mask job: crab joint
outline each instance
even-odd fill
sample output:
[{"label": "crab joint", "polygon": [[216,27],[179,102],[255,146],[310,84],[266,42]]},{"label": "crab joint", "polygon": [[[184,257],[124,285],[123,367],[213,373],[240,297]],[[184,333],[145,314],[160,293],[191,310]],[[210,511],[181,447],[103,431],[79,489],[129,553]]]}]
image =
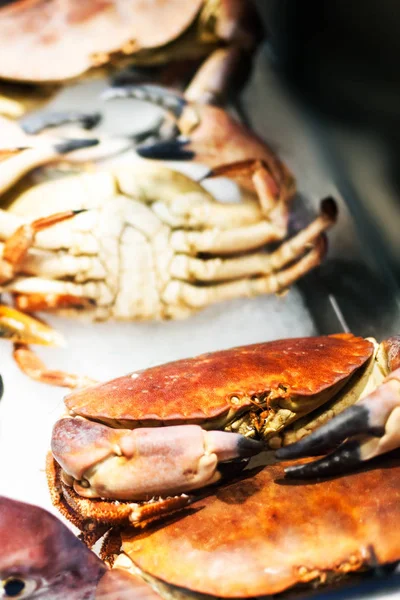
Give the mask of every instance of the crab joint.
[{"label": "crab joint", "polygon": [[86,497],[98,497],[121,500],[145,500],[155,496],[170,496],[209,485],[219,480],[218,462],[252,456],[264,450],[264,443],[249,440],[238,434],[215,431],[206,431],[196,425],[185,425],[165,427],[142,428],[131,430],[116,430],[104,425],[80,419],[65,418],[58,422],[53,430],[52,447],[53,455],[66,473],[74,478],[74,489],[80,495]]}]

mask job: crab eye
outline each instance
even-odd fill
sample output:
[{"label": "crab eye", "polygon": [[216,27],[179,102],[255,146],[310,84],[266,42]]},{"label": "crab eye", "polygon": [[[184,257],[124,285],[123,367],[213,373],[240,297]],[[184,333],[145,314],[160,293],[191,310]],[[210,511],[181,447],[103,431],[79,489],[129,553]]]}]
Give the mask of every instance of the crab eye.
[{"label": "crab eye", "polygon": [[0,595],[1,598],[6,598],[25,599],[29,598],[32,593],[38,588],[38,583],[34,580],[27,580],[21,577],[17,576],[13,576],[6,579],[1,582]]}]

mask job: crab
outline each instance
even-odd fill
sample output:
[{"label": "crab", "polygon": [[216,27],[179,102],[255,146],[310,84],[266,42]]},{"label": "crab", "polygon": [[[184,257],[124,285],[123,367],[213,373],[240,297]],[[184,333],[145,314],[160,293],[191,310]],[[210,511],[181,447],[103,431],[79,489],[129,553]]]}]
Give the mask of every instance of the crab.
[{"label": "crab", "polygon": [[122,532],[122,543],[114,564],[119,569],[142,576],[163,595],[160,583],[169,588],[164,598],[194,599],[249,598],[269,599],[282,592],[307,597],[319,589],[319,596],[349,597],[354,591],[354,577],[363,572],[363,590],[378,584],[376,576],[365,581],[367,571],[378,576],[380,593],[393,588],[393,580],[384,581],[400,558],[399,536],[394,524],[400,516],[400,457],[398,453],[370,469],[332,479],[305,484],[300,482],[284,485],[284,464],[273,464],[244,471],[240,477],[219,486],[217,490],[197,499],[180,519],[174,516],[160,524],[150,525],[144,529],[125,528]]},{"label": "crab", "polygon": [[241,186],[250,190],[258,189],[258,173],[253,169],[237,171],[235,164],[240,162],[250,165],[256,160],[266,164],[275,188],[289,197],[295,194],[296,188],[295,179],[285,163],[279,159],[266,142],[244,124],[234,117],[225,109],[205,102],[206,83],[200,75],[184,94],[157,85],[135,85],[113,86],[102,93],[103,100],[127,99],[131,98],[158,106],[166,112],[166,120],[159,126],[158,137],[165,138],[152,143],[147,142],[137,147],[136,152],[143,158],[160,160],[194,160],[211,167],[211,173],[217,172],[220,165],[234,165],[229,174],[236,179]]},{"label": "crab", "polygon": [[6,598],[53,600],[117,600],[131,600],[137,598],[143,600],[160,600],[159,596],[139,578],[129,575],[126,570],[114,569],[110,571],[104,563],[80,541],[76,537],[70,530],[53,515],[39,507],[0,496],[0,598]]},{"label": "crab", "polygon": [[178,0],[158,0],[149,2],[142,0],[109,0],[100,3],[93,0],[86,0],[83,4],[75,0],[20,0],[0,9],[0,38],[5,48],[1,54],[8,59],[1,62],[0,78],[26,82],[45,83],[68,80],[79,77],[93,67],[98,67],[125,57],[129,59],[129,64],[141,67],[150,67],[172,63],[168,80],[175,79],[175,73],[209,55],[209,59],[214,61],[214,56],[223,54],[221,79],[225,80],[223,86],[229,81],[231,72],[240,69],[240,63],[251,56],[263,36],[260,20],[251,1],[231,0],[192,0],[185,2]]},{"label": "crab", "polygon": [[[239,297],[281,292],[321,262],[326,250],[325,231],[336,221],[336,206],[331,198],[322,202],[320,215],[305,228],[286,241],[290,198],[285,189],[276,184],[266,164],[256,161],[236,164],[236,171],[253,169],[260,201],[250,200],[235,204],[218,203],[199,182],[158,164],[128,163],[112,169],[51,181],[35,186],[20,196],[9,210],[0,212],[0,239],[6,241],[0,273],[1,289],[13,295],[16,309],[29,313],[40,310],[66,311],[71,315],[85,314],[95,319],[139,320],[185,318],[215,302]],[[23,250],[14,251],[13,231],[19,231],[26,226],[26,219],[35,216],[34,224],[49,223],[51,217],[36,218],[54,213],[69,215],[74,214],[74,218],[47,228],[23,240]],[[44,371],[36,367],[29,372],[40,379]],[[270,252],[265,252],[265,244],[276,244]],[[72,200],[75,211],[69,210]],[[23,221],[16,213],[25,215]]]},{"label": "crab", "polygon": [[[392,338],[381,344],[349,334],[338,334],[328,336],[282,340],[225,350],[158,366],[70,394],[66,399],[67,414],[55,424],[52,436],[52,454],[48,461],[47,471],[53,504],[82,531],[84,540],[91,544],[107,532],[107,546],[118,527],[141,526],[168,514],[184,509],[202,488],[215,484],[242,466],[244,461],[268,448],[277,449],[300,439],[337,414],[342,413],[341,435],[347,437],[353,408],[342,412],[357,401],[356,407],[370,426],[361,430],[380,438],[373,452],[352,461],[352,466],[399,445],[397,423],[400,399],[398,369],[391,372],[399,360],[399,338]],[[333,461],[333,470],[338,461],[344,472],[349,465],[345,454]]]}]

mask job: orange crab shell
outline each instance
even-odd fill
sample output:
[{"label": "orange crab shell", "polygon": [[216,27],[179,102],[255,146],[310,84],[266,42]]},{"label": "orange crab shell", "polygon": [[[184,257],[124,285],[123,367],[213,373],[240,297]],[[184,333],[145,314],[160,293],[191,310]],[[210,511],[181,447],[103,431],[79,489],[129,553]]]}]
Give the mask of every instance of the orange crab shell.
[{"label": "orange crab shell", "polygon": [[[356,570],[400,560],[400,539],[396,526],[400,517],[400,454],[391,458],[386,457],[384,467],[367,470],[332,480],[306,484],[284,481],[283,464],[267,466],[255,475],[217,489],[215,494],[194,503],[191,513],[164,526],[146,530],[140,534],[124,531],[122,550],[143,571],[166,582],[189,590],[224,598],[265,596],[278,593],[298,584],[312,581],[322,583]],[[179,561],[170,559],[179,555]]]},{"label": "orange crab shell", "polygon": [[365,363],[372,354],[373,346],[371,342],[348,333],[322,337],[289,339],[240,347],[202,355],[161,365],[70,394],[66,399],[66,406],[75,415],[107,421],[117,421],[133,425],[137,422],[150,424],[162,421],[166,424],[200,423],[223,416],[230,411],[237,411],[252,405],[255,397],[275,391],[278,396],[311,396],[342,382]]}]

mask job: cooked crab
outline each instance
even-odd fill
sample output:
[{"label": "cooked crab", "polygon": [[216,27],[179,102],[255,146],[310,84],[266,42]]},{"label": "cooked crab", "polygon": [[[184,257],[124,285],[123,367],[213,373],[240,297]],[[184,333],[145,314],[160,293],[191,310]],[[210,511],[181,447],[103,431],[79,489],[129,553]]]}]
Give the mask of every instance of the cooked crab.
[{"label": "cooked crab", "polygon": [[[196,160],[207,165],[217,172],[220,165],[227,165],[242,162],[250,166],[256,159],[266,164],[271,178],[268,184],[276,188],[276,192],[290,197],[295,193],[295,180],[289,169],[272,150],[267,143],[245,125],[232,116],[227,110],[204,103],[202,99],[206,85],[200,75],[193,84],[183,95],[159,86],[151,85],[115,86],[103,92],[103,98],[107,100],[132,98],[160,106],[173,121],[175,128],[168,127],[164,133],[160,127],[160,136],[164,135],[167,139],[140,146],[135,149],[142,158],[173,160]],[[238,172],[234,167],[228,174],[235,177],[241,185],[254,190],[258,187],[259,172],[251,168]]]},{"label": "cooked crab", "polygon": [[380,419],[382,440],[378,453],[396,445],[398,439],[391,426],[391,415],[395,415],[399,396],[391,390],[392,382],[389,372],[393,365],[391,354],[398,344],[398,337],[381,344],[344,333],[332,336],[283,340],[222,351],[162,365],[71,394],[66,399],[68,415],[57,422],[53,430],[52,445],[53,459],[49,458],[48,473],[53,501],[84,533],[86,539],[91,543],[112,526],[148,522],[166,513],[180,509],[191,501],[186,492],[216,483],[221,477],[220,464],[259,453],[267,446],[275,448],[307,435],[322,423],[360,399],[369,397],[375,387],[377,401],[373,409],[373,422]]},{"label": "cooked crab", "polygon": [[132,577],[124,571],[117,569],[110,571],[100,559],[75,537],[69,529],[51,514],[41,508],[0,496],[0,598],[6,598],[53,600],[117,600],[156,600],[160,597],[136,577]]},{"label": "cooked crab", "polygon": [[[284,471],[282,463],[247,471],[233,483],[221,485],[216,491],[196,500],[187,513],[163,523],[140,530],[125,529],[122,533],[122,551],[116,559],[115,566],[133,573],[140,573],[159,589],[160,581],[169,586],[171,599],[177,594],[179,599],[244,598],[270,598],[281,592],[293,592],[296,585],[302,598],[316,588],[325,585],[328,597],[329,585],[335,584],[333,596],[346,597],[350,594],[338,587],[338,582],[351,586],[350,574],[370,570],[382,573],[391,569],[400,558],[400,540],[394,524],[400,516],[400,462],[398,453],[372,469],[312,484],[283,485]],[[384,594],[385,579],[380,577],[380,591]]]},{"label": "cooked crab", "polygon": [[108,0],[99,3],[94,0],[87,0],[83,3],[76,0],[20,0],[0,9],[0,36],[3,60],[0,69],[0,78],[13,80],[45,83],[75,78],[90,69],[129,56],[129,64],[146,67],[176,62],[171,71],[182,70],[182,66],[215,53],[224,53],[222,79],[229,79],[228,71],[239,69],[239,62],[251,55],[262,37],[260,21],[250,0],[244,3],[240,0],[192,0],[185,2],[178,0],[156,0],[151,2],[143,0]]},{"label": "cooked crab", "polygon": [[[289,206],[289,198],[273,181],[266,165],[257,161],[254,165],[237,164],[237,170],[253,168],[260,201],[245,201],[235,204],[218,203],[198,182],[164,167],[139,163],[44,183],[30,189],[18,199],[10,210],[29,217],[61,212],[73,202],[75,209],[88,209],[66,222],[57,224],[24,240],[23,252],[10,251],[15,245],[12,234],[25,221],[8,211],[0,211],[0,238],[6,242],[1,269],[2,290],[14,294],[17,309],[24,311],[68,309],[71,314],[85,313],[96,319],[123,319],[130,320],[183,318],[212,303],[237,297],[280,292],[322,261],[325,251],[324,231],[334,223],[336,216],[335,203],[330,199],[323,201],[320,215],[304,229],[286,241]],[[270,252],[265,252],[265,244],[283,242]],[[36,376],[40,378],[40,370],[35,369]]]}]

